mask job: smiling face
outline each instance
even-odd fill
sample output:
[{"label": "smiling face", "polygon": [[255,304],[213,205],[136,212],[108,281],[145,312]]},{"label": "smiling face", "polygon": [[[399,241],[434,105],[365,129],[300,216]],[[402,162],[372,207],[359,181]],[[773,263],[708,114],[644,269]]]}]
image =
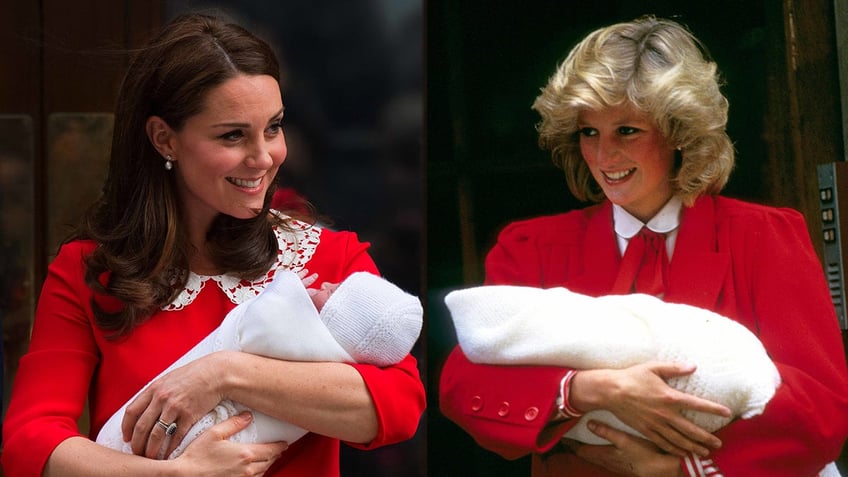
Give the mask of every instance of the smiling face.
[{"label": "smiling face", "polygon": [[266,193],[287,154],[287,150],[281,124],[283,108],[278,82],[272,77],[265,75],[239,75],[210,90],[200,113],[188,118],[180,130],[169,134],[168,146],[175,161],[179,194],[190,226],[207,227],[218,213],[244,219],[253,217],[262,209]]},{"label": "smiling face", "polygon": [[660,133],[650,116],[628,105],[623,105],[595,111],[583,110],[578,114],[579,140],[581,153],[594,178],[610,201],[621,206],[631,214],[644,222],[650,220],[673,195],[671,177],[674,164],[674,150]]}]

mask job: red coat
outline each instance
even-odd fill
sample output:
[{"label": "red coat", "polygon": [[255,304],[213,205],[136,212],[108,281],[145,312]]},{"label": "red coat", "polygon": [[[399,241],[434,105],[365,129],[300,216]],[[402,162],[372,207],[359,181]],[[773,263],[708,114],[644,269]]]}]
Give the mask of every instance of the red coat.
[{"label": "red coat", "polygon": [[[848,433],[848,374],[837,321],[823,273],[802,216],[794,210],[771,208],[719,197],[701,197],[692,208],[684,208],[679,233],[670,265],[665,301],[689,304],[712,310],[740,322],[758,336],[778,368],[784,382],[761,416],[733,422],[717,433],[724,446],[711,455],[725,476],[803,477],[815,475],[825,464],[837,458]],[[552,414],[559,381],[566,371],[556,367],[500,367],[473,364],[456,348],[442,370],[440,392],[442,412],[470,433],[483,446],[511,459],[534,452],[533,475],[610,475],[563,451],[546,454],[569,427],[568,423],[543,438],[539,434]],[[486,260],[487,283],[549,287],[564,286],[578,292],[596,296],[610,294],[621,259],[613,230],[611,203],[605,203],[582,210],[509,224]]]},{"label": "red coat", "polygon": [[[158,311],[123,340],[109,341],[94,323],[90,303],[92,292],[83,281],[83,259],[95,246],[90,241],[77,241],[64,245],[49,268],[37,309],[29,352],[21,359],[3,429],[2,465],[6,476],[38,477],[51,452],[62,440],[81,434],[76,424],[88,398],[92,437],[114,412],[148,382],[212,331],[236,304],[210,279],[189,304],[176,311]],[[374,400],[378,421],[378,433],[373,442],[357,448],[371,448],[406,440],[414,434],[425,405],[424,392],[414,357],[409,356],[398,364],[384,368],[361,364],[352,364],[360,373]],[[316,229],[320,234],[295,246],[289,244],[282,260],[296,263],[319,275],[322,281],[337,282],[355,271],[377,271],[367,252],[368,244],[359,242],[353,233]],[[330,477],[339,475],[339,440],[310,433],[291,445],[265,475],[312,476]]]}]

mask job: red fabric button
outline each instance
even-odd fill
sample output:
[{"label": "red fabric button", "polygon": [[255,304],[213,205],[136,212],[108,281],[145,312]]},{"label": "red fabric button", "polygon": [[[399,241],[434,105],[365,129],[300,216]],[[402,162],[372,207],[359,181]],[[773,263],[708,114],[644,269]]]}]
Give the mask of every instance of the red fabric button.
[{"label": "red fabric button", "polygon": [[479,396],[474,396],[471,400],[471,409],[476,412],[481,410],[483,406],[483,399]]},{"label": "red fabric button", "polygon": [[534,420],[538,417],[539,413],[539,409],[536,407],[530,407],[526,409],[524,416],[525,420],[529,421],[533,421]]},{"label": "red fabric button", "polygon": [[500,407],[498,411],[498,415],[501,417],[505,417],[509,414],[510,410],[510,406],[508,402],[503,402]]}]

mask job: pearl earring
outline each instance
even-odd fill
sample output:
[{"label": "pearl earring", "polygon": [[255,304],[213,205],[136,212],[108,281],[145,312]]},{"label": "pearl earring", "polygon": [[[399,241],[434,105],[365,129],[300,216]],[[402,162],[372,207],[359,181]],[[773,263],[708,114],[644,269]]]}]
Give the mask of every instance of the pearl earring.
[{"label": "pearl earring", "polygon": [[173,169],[173,160],[171,156],[167,154],[165,164],[165,169],[169,171]]}]

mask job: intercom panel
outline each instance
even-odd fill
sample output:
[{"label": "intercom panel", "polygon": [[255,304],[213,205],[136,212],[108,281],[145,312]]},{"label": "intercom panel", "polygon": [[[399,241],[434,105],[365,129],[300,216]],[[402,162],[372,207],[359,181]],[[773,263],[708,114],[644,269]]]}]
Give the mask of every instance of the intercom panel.
[{"label": "intercom panel", "polygon": [[843,257],[848,245],[844,242],[848,237],[848,162],[839,161],[818,166],[819,199],[821,214],[820,220],[824,246],[824,266],[831,297],[839,320],[840,328],[844,330],[848,329],[848,321],[846,317],[845,262]]}]

